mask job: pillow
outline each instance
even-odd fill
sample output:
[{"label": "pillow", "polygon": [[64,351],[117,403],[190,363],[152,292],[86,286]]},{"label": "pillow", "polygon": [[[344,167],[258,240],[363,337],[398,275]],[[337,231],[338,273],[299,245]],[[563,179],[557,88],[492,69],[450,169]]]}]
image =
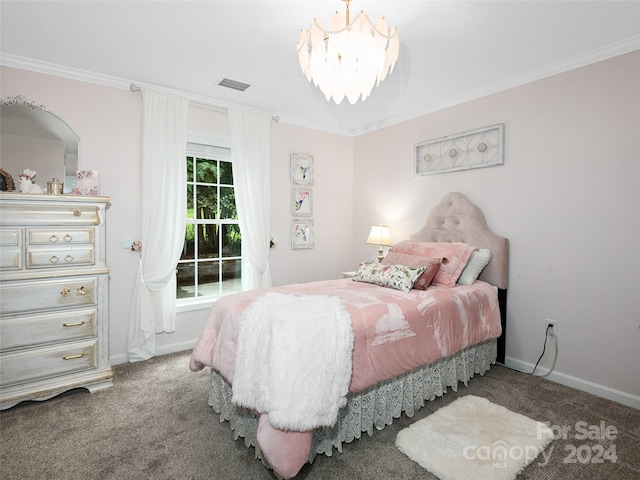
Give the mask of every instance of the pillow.
[{"label": "pillow", "polygon": [[484,269],[491,259],[491,253],[489,249],[479,249],[473,252],[468,262],[457,281],[458,284],[470,285],[474,283],[482,271]]},{"label": "pillow", "polygon": [[437,258],[442,259],[440,267],[432,281],[432,284],[447,287],[454,287],[469,259],[471,255],[477,248],[468,244],[459,242],[422,242],[405,240],[391,247],[390,251],[414,255],[429,258]]},{"label": "pillow", "polygon": [[406,292],[410,291],[417,280],[427,267],[413,267],[401,265],[397,265],[383,264],[376,261],[365,262],[360,265],[352,280],[358,282],[375,284],[384,287],[388,287]]},{"label": "pillow", "polygon": [[396,264],[414,267],[426,267],[426,270],[422,273],[413,286],[414,289],[425,290],[430,285],[440,266],[441,262],[440,258],[428,258],[391,251],[387,255],[381,262],[385,264]]}]

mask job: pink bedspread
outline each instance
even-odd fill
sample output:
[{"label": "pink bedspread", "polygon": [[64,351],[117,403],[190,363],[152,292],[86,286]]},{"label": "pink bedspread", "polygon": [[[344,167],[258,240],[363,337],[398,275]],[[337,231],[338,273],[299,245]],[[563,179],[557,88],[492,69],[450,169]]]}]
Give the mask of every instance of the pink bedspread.
[{"label": "pink bedspread", "polygon": [[[501,336],[501,327],[496,288],[480,280],[472,285],[460,285],[451,288],[431,286],[426,290],[412,290],[407,293],[383,287],[342,279],[276,287],[269,290],[296,295],[323,295],[338,296],[351,315],[354,336],[353,367],[349,392],[357,392],[410,370],[456,353],[471,345]],[[239,319],[248,304],[267,291],[256,290],[226,296],[217,301],[211,309],[207,323],[192,353],[190,368],[195,371],[208,366],[214,368],[233,385],[235,351]],[[284,478],[295,476],[308,457],[311,441],[311,431],[301,440],[301,432],[283,432],[270,428],[264,414],[259,422],[258,441],[264,456],[277,473]]]}]

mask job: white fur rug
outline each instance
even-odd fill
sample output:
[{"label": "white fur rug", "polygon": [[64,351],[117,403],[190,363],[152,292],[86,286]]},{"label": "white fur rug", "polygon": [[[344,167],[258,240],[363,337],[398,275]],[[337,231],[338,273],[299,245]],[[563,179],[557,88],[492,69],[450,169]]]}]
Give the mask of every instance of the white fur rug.
[{"label": "white fur rug", "polygon": [[536,458],[553,439],[553,433],[547,425],[511,411],[480,397],[469,395],[458,399],[425,418],[416,422],[398,433],[395,444],[405,455],[442,480],[513,480],[529,464]]}]

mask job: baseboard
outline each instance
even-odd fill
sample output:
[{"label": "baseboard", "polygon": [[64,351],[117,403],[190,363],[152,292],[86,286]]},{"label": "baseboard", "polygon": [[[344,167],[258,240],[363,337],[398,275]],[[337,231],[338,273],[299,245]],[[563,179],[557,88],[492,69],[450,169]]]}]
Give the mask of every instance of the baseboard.
[{"label": "baseboard", "polygon": [[[552,372],[549,374],[549,369],[541,367],[537,367],[536,374],[541,375],[547,375],[546,379],[610,400],[629,406],[633,408],[640,409],[640,397],[604,386],[585,380],[558,372]],[[507,356],[505,360],[505,366],[523,372],[528,373],[532,372],[535,365],[524,361]]]},{"label": "baseboard", "polygon": [[[164,345],[160,346],[156,348],[156,356],[179,352],[188,350],[192,350],[196,346],[197,339],[194,339],[186,341]],[[126,353],[110,356],[110,361],[111,365],[116,365],[126,363],[129,361],[128,355]]]}]

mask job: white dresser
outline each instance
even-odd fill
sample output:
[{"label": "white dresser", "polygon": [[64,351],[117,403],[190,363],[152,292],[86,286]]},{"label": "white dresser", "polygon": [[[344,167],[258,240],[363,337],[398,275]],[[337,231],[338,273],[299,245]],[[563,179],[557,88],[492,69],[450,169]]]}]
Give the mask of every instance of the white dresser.
[{"label": "white dresser", "polygon": [[106,208],[110,198],[62,195],[37,195],[1,192],[0,197],[0,409],[5,409],[25,400],[45,400],[72,388],[86,388],[92,391],[113,386],[113,375],[108,356],[108,307],[109,271],[106,264]]}]

